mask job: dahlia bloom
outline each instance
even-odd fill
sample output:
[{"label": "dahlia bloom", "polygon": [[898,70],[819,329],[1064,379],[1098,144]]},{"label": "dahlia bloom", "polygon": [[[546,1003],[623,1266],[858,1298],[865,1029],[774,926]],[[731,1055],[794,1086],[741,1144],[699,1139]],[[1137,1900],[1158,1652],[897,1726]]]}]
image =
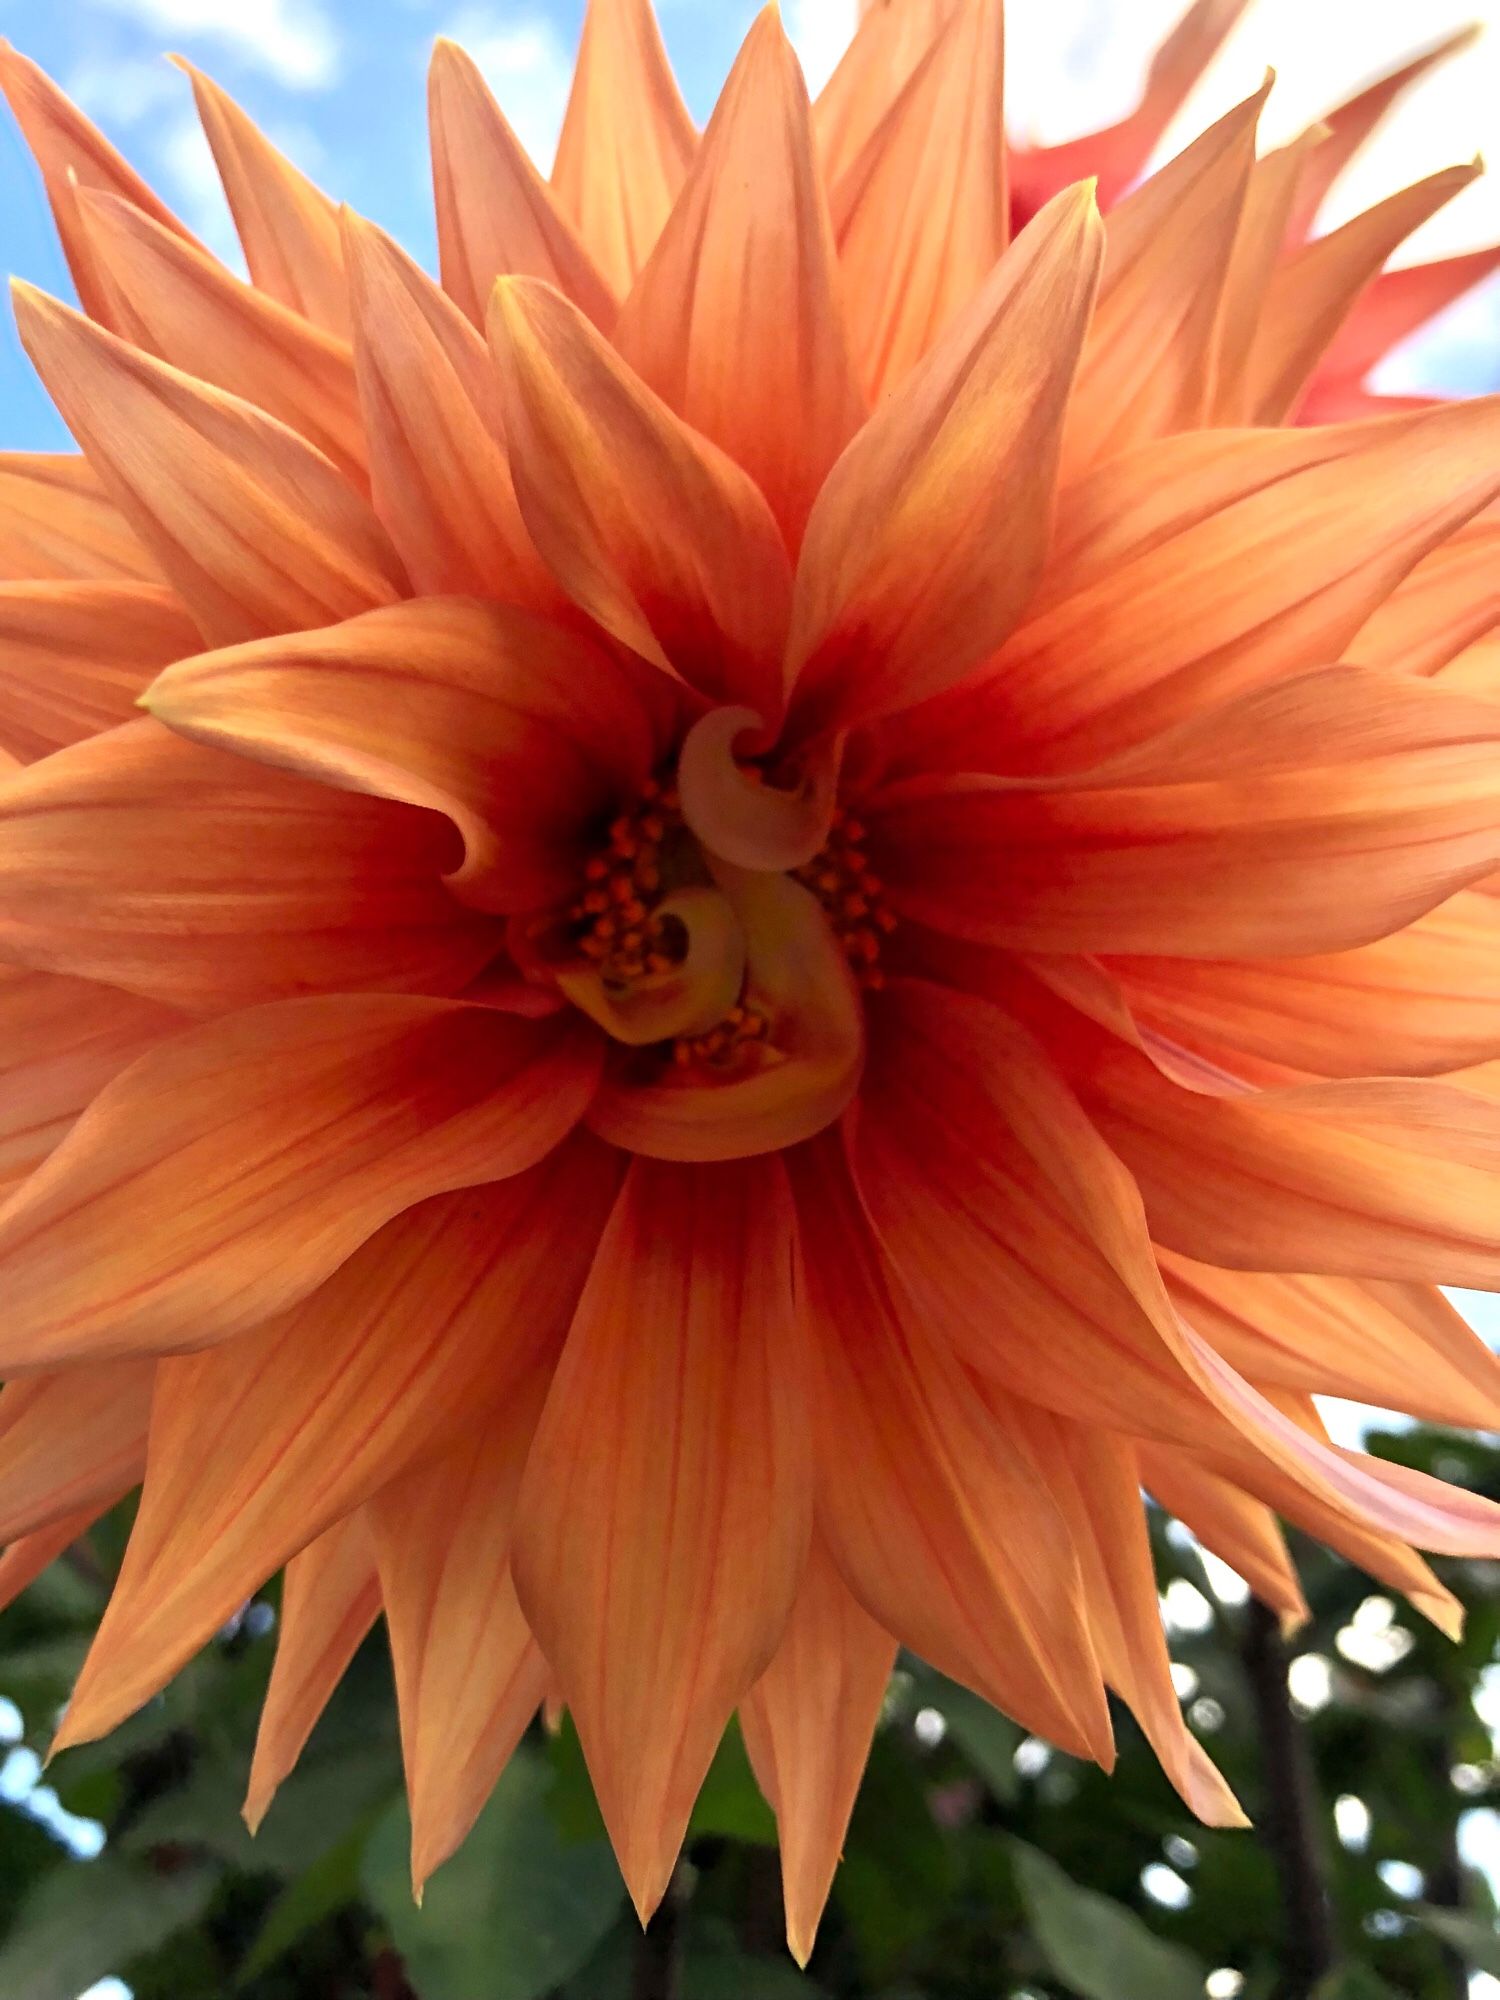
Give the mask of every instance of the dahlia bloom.
[{"label": "dahlia bloom", "polygon": [[645,0],[594,0],[554,176],[540,179],[465,56],[440,44],[430,83],[442,288],[374,227],[314,190],[207,78],[192,77],[254,282],[222,269],[31,64],[8,53],[2,80],[40,162],[84,312],[17,288],[21,335],[83,453],[0,462],[0,1007],[4,1013],[0,1527],[10,1591],[142,1481],[130,1551],[58,1740],[93,1738],[147,1700],[275,1571],[286,1569],[279,1644],[247,1807],[258,1818],[378,1612],[394,1655],[419,1883],[457,1846],[540,1704],[567,1703],[639,1911],[663,1894],[699,1782],[734,1710],[782,1830],[791,1947],[808,1955],[898,1642],[1073,1754],[1109,1763],[1114,1690],[1195,1812],[1222,1825],[1241,1811],[1181,1717],[1157,1611],[1143,1488],[1295,1622],[1303,1607],[1278,1520],[1315,1533],[1450,1629],[1458,1607],[1417,1551],[1500,1553],[1493,1505],[1328,1441],[1312,1395],[1351,1395],[1457,1425],[1500,1422],[1500,1369],[1434,1287],[1492,1285],[1500,1268],[1500,689],[1494,645],[1500,400],[1283,428],[1291,412],[1364,396],[1348,355],[1459,280],[1371,280],[1390,249],[1468,170],[1403,193],[1358,226],[1287,252],[1358,115],[1257,161],[1259,91],[1133,192],[1125,189],[1233,5],[1199,4],[1160,62],[1141,115],[1097,142],[1009,161],[1022,226],[1011,241],[998,0],[877,6],[815,107],[772,8],[755,25],[701,138],[678,100]]}]

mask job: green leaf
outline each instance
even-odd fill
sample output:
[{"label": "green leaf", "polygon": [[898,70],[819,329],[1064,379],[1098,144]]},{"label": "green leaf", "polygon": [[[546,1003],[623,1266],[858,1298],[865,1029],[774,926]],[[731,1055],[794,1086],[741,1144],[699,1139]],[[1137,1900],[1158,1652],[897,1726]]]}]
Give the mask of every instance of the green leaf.
[{"label": "green leaf", "polygon": [[756,1845],[776,1846],[777,1836],[775,1818],[753,1775],[737,1720],[732,1719],[708,1772],[694,1808],[689,1827],[689,1839],[703,1835],[716,1835]]},{"label": "green leaf", "polygon": [[924,1666],[917,1675],[917,1687],[924,1705],[930,1705],[943,1716],[950,1736],[999,1802],[1014,1803],[1020,1792],[1014,1761],[1015,1752],[1026,1733],[980,1696]]},{"label": "green leaf", "polygon": [[311,1930],[345,1905],[359,1897],[361,1869],[365,1847],[376,1818],[372,1815],[297,1877],[273,1903],[236,1976],[236,1989],[243,1987],[279,1961]]},{"label": "green leaf", "polygon": [[1400,2000],[1396,1992],[1366,1966],[1356,1964],[1340,1969],[1321,1981],[1312,1994],[1311,2000]]},{"label": "green leaf", "polygon": [[1037,1944],[1053,1973],[1085,2000],[1202,2000],[1207,1969],[1186,1949],[1156,1938],[1135,1913],[1106,1897],[1076,1883],[1048,1857],[1020,1840],[1011,1840],[1017,1883]]},{"label": "green leaf", "polygon": [[607,1843],[566,1844],[545,1805],[551,1777],[544,1755],[525,1746],[517,1752],[462,1849],[430,1882],[421,1910],[412,1901],[409,1866],[409,1818],[403,1802],[381,1818],[366,1849],[362,1873],[364,1892],[386,1921],[416,1990],[427,2000],[533,2000],[575,1973],[602,1939],[619,1912],[624,1890]]},{"label": "green leaf", "polygon": [[1471,1972],[1483,1972],[1500,1978],[1500,1929],[1494,1921],[1481,1915],[1419,1905],[1408,1912],[1431,1933],[1457,1953]]},{"label": "green leaf", "polygon": [[70,1862],[52,1871],[25,1901],[0,1951],[0,1991],[7,2000],[72,2000],[106,1975],[127,1975],[132,1961],[158,1949],[169,1937],[201,1916],[219,1879],[213,1868],[192,1865],[164,1872],[128,1855],[108,1853],[93,1862]]}]

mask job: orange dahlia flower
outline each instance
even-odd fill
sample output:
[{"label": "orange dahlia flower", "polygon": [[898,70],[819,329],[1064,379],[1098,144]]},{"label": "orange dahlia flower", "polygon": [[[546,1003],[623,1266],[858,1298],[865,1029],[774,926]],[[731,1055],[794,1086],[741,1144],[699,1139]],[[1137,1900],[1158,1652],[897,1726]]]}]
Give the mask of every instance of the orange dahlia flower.
[{"label": "orange dahlia flower", "polygon": [[[1180,1716],[1156,1606],[1143,1487],[1293,1621],[1302,1605],[1277,1518],[1308,1528],[1449,1626],[1457,1606],[1416,1551],[1500,1552],[1494,1506],[1329,1442],[1311,1398],[1326,1390],[1465,1425],[1500,1421],[1500,1370],[1433,1286],[1493,1284],[1500,1269],[1500,726],[1494,628],[1500,401],[1276,429],[1382,291],[1365,286],[1434,187],[1286,258],[1283,227],[1327,170],[1313,141],[1256,161],[1257,92],[1101,219],[1077,151],[1015,164],[1028,222],[1008,245],[999,0],[877,7],[816,108],[772,9],[755,25],[701,140],[673,88],[646,0],[594,0],[555,175],[540,179],[464,55],[441,44],[431,73],[441,290],[376,229],[312,189],[209,81],[193,79],[255,282],[220,268],[29,63],[7,55],[3,80],[41,163],[85,313],[18,289],[22,337],[84,453],[0,467],[0,948],[4,1020],[0,1522],[11,1589],[143,1479],[130,1551],[59,1740],[94,1737],[144,1701],[283,1565],[280,1645],[250,1788],[258,1816],[377,1611],[394,1655],[420,1881],[454,1848],[549,1690],[572,1709],[621,1864],[643,1915],[663,1893],[703,1771],[733,1710],[782,1827],[792,1949],[808,1954],[894,1654],[903,1643],[1074,1755],[1111,1759],[1108,1689],[1125,1698],[1193,1809],[1222,1824],[1241,1812]],[[1167,101],[1234,7],[1198,6],[1129,132],[1098,141],[1111,193],[1140,165]]]}]

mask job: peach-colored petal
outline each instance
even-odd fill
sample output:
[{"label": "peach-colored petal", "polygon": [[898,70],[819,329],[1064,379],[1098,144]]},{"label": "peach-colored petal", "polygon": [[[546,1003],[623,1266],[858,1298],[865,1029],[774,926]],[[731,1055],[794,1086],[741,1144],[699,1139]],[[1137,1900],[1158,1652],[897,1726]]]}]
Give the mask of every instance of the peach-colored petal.
[{"label": "peach-colored petal", "polygon": [[231,1343],[159,1364],[146,1488],[116,1595],[69,1714],[65,1733],[75,1740],[103,1732],[156,1691],[277,1568],[437,1447],[504,1403],[555,1348],[574,1308],[619,1179],[619,1162],[591,1141],[575,1137],[541,1165],[506,1182],[432,1200],[390,1224],[299,1307]]},{"label": "peach-colored petal", "polygon": [[346,339],[349,334],[349,308],[342,266],[337,206],[276,148],[236,102],[202,72],[180,58],[172,58],[191,80],[199,117],[214,157],[252,278],[257,287],[327,332]]},{"label": "peach-colored petal", "polygon": [[275,416],[313,444],[356,484],[363,483],[365,455],[349,347],[258,289],[241,282],[216,261],[114,194],[80,194],[76,200],[99,280],[110,302],[109,325],[142,350]]},{"label": "peach-colored petal", "polygon": [[775,10],[767,8],[746,39],[661,238],[623,307],[612,338],[623,357],[679,416],[710,438],[751,475],[769,503],[791,549],[796,550],[818,488],[866,413],[849,354],[830,226],[813,151],[807,96],[800,69]]},{"label": "peach-colored petal", "polygon": [[744,700],[773,725],[782,706],[780,654],[790,593],[789,562],[768,505],[745,473],[709,441],[688,427],[629,369],[581,314],[552,289],[535,281],[506,279],[496,286],[489,332],[501,376],[513,475],[523,517],[536,545],[569,596],[614,637],[715,700]]},{"label": "peach-colored petal", "polygon": [[140,352],[27,286],[15,286],[22,341],[110,495],[153,553],[211,643],[224,643],[332,621],[402,594],[405,582],[398,560],[367,504],[321,453],[273,418]]},{"label": "peach-colored petal", "polygon": [[1491,636],[1466,648],[1440,669],[1437,677],[1442,687],[1492,702],[1500,701],[1500,636]]},{"label": "peach-colored petal", "polygon": [[559,206],[570,217],[609,283],[620,293],[626,292],[649,256],[685,178],[697,143],[697,133],[678,90],[660,38],[651,0],[588,0],[576,71],[551,178]]},{"label": "peach-colored petal", "polygon": [[1255,155],[1256,126],[1270,88],[1269,80],[1109,213],[1105,223],[1105,254],[1097,305],[1067,413],[1062,477],[1072,480],[1088,467],[1150,439],[1194,428],[1205,421],[1215,383],[1216,339]]},{"label": "peach-colored petal", "polygon": [[534,910],[566,895],[579,881],[590,835],[638,791],[654,763],[653,731],[624,671],[598,646],[525,613],[471,598],[428,598],[384,608],[335,626],[202,655],[158,679],[146,700],[152,714],[188,737],[343,787],[446,813],[462,836],[464,856],[447,880],[464,902],[503,913]]},{"label": "peach-colored petal", "polygon": [[856,357],[866,388],[873,399],[892,391],[937,343],[946,328],[984,286],[1010,235],[1003,108],[1004,42],[1002,0],[967,0],[950,11],[948,20],[881,122],[841,175],[833,191],[834,223]]},{"label": "peach-colored petal", "polygon": [[93,1505],[104,1505],[138,1482],[144,1465],[154,1363],[135,1359],[103,1364],[85,1371],[68,1371],[9,1382],[0,1392],[0,1544],[19,1540]]},{"label": "peach-colored petal", "polygon": [[83,1537],[94,1523],[121,1494],[117,1494],[104,1506],[94,1503],[48,1527],[11,1545],[0,1556],[0,1610],[5,1609],[58,1558]]},{"label": "peach-colored petal", "polygon": [[458,905],[441,880],[457,859],[455,836],[442,819],[386,801],[362,799],[183,740],[146,718],[61,750],[0,785],[0,950],[25,966],[101,980],[195,1012],[332,988],[455,991],[499,950],[496,926]]},{"label": "peach-colored petal", "polygon": [[100,132],[37,65],[5,43],[0,43],[0,86],[41,171],[52,212],[77,291],[87,313],[105,325],[114,326],[110,293],[97,267],[94,249],[80,212],[79,190],[99,189],[116,195],[190,245],[196,240]]},{"label": "peach-colored petal", "polygon": [[781,1849],[788,1946],[799,1965],[805,1966],[812,1950],[895,1659],[897,1642],[869,1617],[849,1591],[818,1534],[814,1535],[795,1607],[775,1656],[739,1709],[746,1747],[762,1788],[776,1811]]},{"label": "peach-colored petal", "polygon": [[819,1524],[846,1585],[880,1625],[923,1657],[1072,1754],[1112,1761],[1108,1710],[1093,1653],[1076,1553],[1033,1449],[1024,1406],[984,1398],[954,1356],[926,1331],[879,1255],[833,1141],[790,1155],[807,1281],[801,1303],[804,1336],[814,1357]]},{"label": "peach-colored petal", "polygon": [[1477,165],[1447,169],[1405,189],[1295,253],[1274,276],[1266,293],[1247,372],[1251,421],[1262,424],[1278,424],[1292,410],[1338,330],[1392,252],[1425,221],[1472,182],[1482,169]]},{"label": "peach-colored petal", "polygon": [[839,459],[813,510],[799,567],[788,651],[804,730],[827,728],[910,706],[961,678],[997,647],[1018,619],[1035,585],[1050,535],[1054,483],[1066,401],[1091,310],[1102,251],[1102,228],[1088,188],[1061,197],[1012,245],[979,296]]},{"label": "peach-colored petal", "polygon": [[1500,908],[1485,895],[1466,890],[1399,931],[1364,947],[1321,956],[1230,962],[1153,957],[1111,961],[1136,1018],[1179,1042],[1221,1053],[1230,1068],[1240,1053],[1325,1076],[1440,1074],[1500,1056]]},{"label": "peach-colored petal", "polygon": [[43,1161],[102,1087],[134,1060],[187,1023],[178,1013],[110,987],[6,965],[0,969],[0,1188],[22,1180]]},{"label": "peach-colored petal", "polygon": [[731,1712],[768,1665],[792,1609],[810,1538],[812,1481],[794,1310],[795,1217],[782,1166],[771,1157],[692,1171],[636,1160],[601,1244],[527,1462],[517,1513],[514,1570],[520,1600],[573,1713],[623,1874],[644,1921],[666,1890],[695,1796]]},{"label": "peach-colored petal", "polygon": [[527,275],[550,281],[606,331],[613,321],[618,302],[553,193],[527,155],[472,59],[453,42],[440,36],[435,44],[429,75],[429,110],[440,261],[444,289],[474,325],[482,329],[494,280],[501,275]]},{"label": "peach-colored petal", "polygon": [[1159,1253],[1164,1275],[1180,1310],[1242,1374],[1265,1385],[1346,1397],[1407,1411],[1430,1422],[1491,1429],[1500,1424],[1500,1361],[1437,1290],[1415,1285],[1224,1270],[1164,1250]]},{"label": "peach-colored petal", "polygon": [[1490,508],[1431,551],[1376,610],[1346,648],[1345,657],[1357,663],[1420,675],[1436,674],[1467,647],[1500,625],[1500,517]]},{"label": "peach-colored petal", "polygon": [[1304,420],[1326,421],[1316,413],[1330,387],[1358,385],[1388,352],[1500,268],[1500,245],[1382,273],[1358,301],[1325,352],[1304,409]]},{"label": "peach-colored petal", "polygon": [[544,1699],[549,1672],[521,1612],[509,1568],[517,1491],[549,1377],[538,1367],[490,1416],[432,1460],[385,1487],[369,1506],[395,1670],[412,1830],[412,1877],[416,1893],[466,1836],[517,1743]]},{"label": "peach-colored petal", "polygon": [[137,717],[137,698],[161,668],[199,649],[202,640],[177,599],[164,586],[141,583],[52,581],[0,583],[0,744],[25,763]]},{"label": "peach-colored petal", "polygon": [[319,1717],[381,1608],[372,1537],[364,1513],[355,1511],[317,1537],[287,1564],[281,1593],[276,1655],[261,1715],[243,1814],[252,1831],[257,1830],[282,1782],[292,1772]]},{"label": "peach-colored petal", "polygon": [[1278,1613],[1284,1629],[1295,1630],[1307,1622],[1311,1615],[1279,1523],[1271,1509],[1216,1473],[1191,1452],[1139,1443],[1136,1448],[1141,1480],[1158,1503],[1190,1529],[1201,1543],[1238,1573],[1260,1599]]},{"label": "peach-colored petal", "polygon": [[842,951],[816,899],[799,884],[779,874],[743,872],[720,866],[720,885],[733,905],[746,948],[746,1000],[767,1018],[770,1057],[764,1066],[731,1080],[709,1080],[673,1069],[660,1081],[636,1082],[627,1069],[607,1076],[587,1116],[591,1129],[628,1150],[666,1161],[709,1162],[736,1160],[791,1146],[827,1128],[845,1111],[859,1085],[864,1053],[864,1026],[859,992]]},{"label": "peach-colored petal", "polygon": [[276,1002],[185,1031],[108,1085],[50,1158],[0,1209],[0,1255],[7,1277],[6,1371],[44,1367],[58,1358],[191,1350],[247,1330],[305,1297],[389,1219],[427,1196],[510,1177],[544,1157],[580,1119],[594,1088],[598,1056],[592,1033],[570,1017],[535,1023],[479,1006],[389,995]]},{"label": "peach-colored petal", "polygon": [[826,183],[833,189],[883,121],[941,31],[952,17],[959,0],[861,0],[859,25],[840,62],[814,104],[814,128]]},{"label": "peach-colored petal", "polygon": [[1418,682],[1344,666],[1309,673],[1233,698],[1090,773],[1034,781],[964,776],[912,780],[865,807],[875,829],[872,851],[896,908],[962,938],[1034,952],[1158,953],[1205,958],[1273,956],[1340,951],[1387,936],[1500,864],[1500,795],[1495,784],[1500,708]]},{"label": "peach-colored petal", "polygon": [[468,592],[551,613],[567,602],[541,561],[520,515],[504,445],[499,388],[485,343],[456,306],[384,232],[345,210],[346,251],[356,324],[355,355],[376,512],[387,528],[418,593]]},{"label": "peach-colored petal", "polygon": [[0,578],[7,580],[56,579],[158,581],[158,568],[112,503],[105,496],[96,476],[82,456],[41,453],[0,453]]},{"label": "peach-colored petal", "polygon": [[1159,1607],[1155,1565],[1145,1519],[1138,1456],[1130,1442],[1106,1430],[1040,1416],[1038,1435],[1052,1488],[1071,1521],[1082,1571],[1092,1633],[1104,1679],[1132,1709],[1173,1785],[1198,1818],[1211,1826],[1242,1827],[1249,1823],[1231,1789],[1186,1724],[1171,1675],[1171,1665]]},{"label": "peach-colored petal", "polygon": [[1221,300],[1210,411],[1216,425],[1236,426],[1250,423],[1253,387],[1247,378],[1266,291],[1284,252],[1293,206],[1309,170],[1310,159],[1328,139],[1327,127],[1315,126],[1295,140],[1260,157],[1252,166]]}]

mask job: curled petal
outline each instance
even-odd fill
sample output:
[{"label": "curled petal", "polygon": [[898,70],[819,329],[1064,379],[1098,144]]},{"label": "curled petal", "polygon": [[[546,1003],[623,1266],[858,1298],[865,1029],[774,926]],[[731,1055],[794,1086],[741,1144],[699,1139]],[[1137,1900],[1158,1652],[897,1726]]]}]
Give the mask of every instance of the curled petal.
[{"label": "curled petal", "polygon": [[735,910],[747,944],[747,995],[770,1019],[764,1065],[738,1080],[718,1082],[672,1072],[662,1082],[638,1084],[621,1075],[607,1077],[587,1117],[591,1130],[631,1151],[667,1161],[728,1161],[790,1146],[823,1130],[840,1116],[856,1092],[864,1060],[863,1007],[848,966],[817,900],[797,883],[778,875],[750,874],[722,868],[720,883]]},{"label": "curled petal", "polygon": [[793,790],[765,782],[739,764],[733,753],[738,739],[763,733],[763,718],[750,708],[732,707],[712,710],[693,726],[684,743],[677,771],[684,816],[693,832],[715,854],[739,868],[771,872],[789,871],[811,860],[827,841],[835,804],[842,740],[836,737],[814,746],[806,755],[802,780]]},{"label": "curled petal", "polygon": [[562,970],[555,976],[562,991],[621,1045],[643,1047],[679,1036],[705,1033],[723,1020],[740,996],[746,968],[746,945],[735,908],[728,898],[715,890],[689,888],[667,896],[655,908],[658,920],[679,924],[687,937],[686,956],[672,970],[640,979],[615,995],[595,970]]}]

